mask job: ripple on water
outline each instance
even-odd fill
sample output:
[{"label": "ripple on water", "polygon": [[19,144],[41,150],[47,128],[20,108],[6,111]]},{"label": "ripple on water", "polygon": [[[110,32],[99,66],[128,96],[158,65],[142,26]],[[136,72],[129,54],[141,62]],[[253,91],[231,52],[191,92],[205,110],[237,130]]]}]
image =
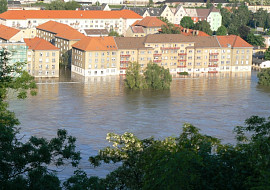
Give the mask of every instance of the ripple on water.
[{"label": "ripple on water", "polygon": [[[248,74],[226,74],[205,76],[194,78],[175,78],[172,83],[170,91],[132,91],[124,89],[123,80],[121,77],[102,77],[92,78],[83,82],[65,77],[58,79],[40,80],[38,86],[38,95],[34,97],[30,97],[25,100],[17,100],[13,98],[10,101],[10,109],[15,112],[21,123],[21,132],[27,136],[35,135],[50,138],[55,136],[57,129],[64,128],[68,130],[71,135],[77,137],[77,145],[82,154],[83,158],[80,167],[86,170],[89,175],[94,175],[105,176],[107,172],[115,167],[110,165],[106,165],[101,168],[92,168],[87,161],[89,156],[97,154],[98,150],[108,145],[105,139],[107,132],[113,132],[118,133],[131,132],[141,138],[145,138],[153,136],[160,139],[170,136],[176,136],[181,132],[182,126],[185,122],[190,123],[200,128],[202,133],[214,136],[221,139],[225,142],[234,143],[234,138],[232,131],[234,126],[243,125],[245,119],[253,115],[270,116],[270,88],[258,87],[257,82],[256,73]],[[60,175],[64,178],[68,176],[73,169],[68,168]]]}]

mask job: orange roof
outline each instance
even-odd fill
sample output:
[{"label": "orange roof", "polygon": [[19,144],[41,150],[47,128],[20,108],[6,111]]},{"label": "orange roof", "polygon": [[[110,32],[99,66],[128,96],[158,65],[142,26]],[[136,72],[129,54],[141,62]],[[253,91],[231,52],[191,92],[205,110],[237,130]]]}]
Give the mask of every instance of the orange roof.
[{"label": "orange roof", "polygon": [[162,25],[166,25],[166,23],[155,17],[151,17],[149,16],[142,19],[142,20],[137,23],[136,22],[136,26],[151,27],[161,27]]},{"label": "orange roof", "polygon": [[105,36],[107,37],[86,37],[73,45],[71,46],[73,47],[82,50],[86,51],[90,51],[113,50],[117,50],[117,46],[115,42],[114,37],[110,36]]},{"label": "orange roof", "polygon": [[0,38],[5,39],[3,40],[8,40],[19,32],[21,31],[19,30],[14,28],[8,27],[4,25],[0,24]]},{"label": "orange roof", "polygon": [[56,47],[47,41],[43,39],[36,37],[34,38],[25,38],[24,40],[29,49],[36,50],[58,50],[60,49]]},{"label": "orange roof", "polygon": [[44,30],[53,33],[55,33],[57,37],[58,37],[70,40],[79,39],[81,39],[85,37],[86,36],[75,29],[69,26],[68,25],[53,21],[49,21],[36,27],[38,29]]},{"label": "orange roof", "polygon": [[217,38],[219,42],[222,47],[230,47],[228,46],[235,47],[254,47],[248,43],[240,37],[235,35],[229,35],[227,36],[217,36]]},{"label": "orange roof", "polygon": [[130,10],[111,11],[91,10],[38,10],[9,10],[1,14],[0,13],[0,18],[5,20],[10,19],[24,19],[22,20],[29,19],[67,19],[71,18],[82,19],[90,19],[88,18],[97,19],[116,19],[120,18],[131,19],[141,19],[142,17],[136,13]]}]

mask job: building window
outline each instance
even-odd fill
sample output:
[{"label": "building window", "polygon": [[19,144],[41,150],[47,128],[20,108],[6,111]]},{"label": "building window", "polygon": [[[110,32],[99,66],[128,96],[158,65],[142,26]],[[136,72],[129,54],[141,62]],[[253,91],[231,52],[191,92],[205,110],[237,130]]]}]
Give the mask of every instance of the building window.
[{"label": "building window", "polygon": [[53,58],[52,61],[52,63],[55,63],[55,58]]},{"label": "building window", "polygon": [[43,55],[42,51],[40,54],[40,57],[44,56]]}]

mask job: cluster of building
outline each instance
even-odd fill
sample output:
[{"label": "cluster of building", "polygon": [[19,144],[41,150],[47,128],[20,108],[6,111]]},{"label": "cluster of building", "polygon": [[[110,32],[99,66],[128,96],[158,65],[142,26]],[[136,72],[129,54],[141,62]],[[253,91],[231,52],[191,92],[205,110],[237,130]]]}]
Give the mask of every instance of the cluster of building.
[{"label": "cluster of building", "polygon": [[169,69],[171,73],[185,72],[192,73],[209,73],[226,72],[251,71],[252,57],[252,46],[239,37],[234,35],[228,36],[187,36],[180,34],[150,34],[144,37],[87,37],[76,43],[72,47],[72,72],[76,73],[83,76],[94,76],[115,75],[124,74],[130,62],[138,62],[141,66],[141,73],[150,61]]},{"label": "cluster of building", "polygon": [[[27,62],[25,69],[32,75],[36,77],[59,77],[59,63],[68,62],[71,66],[72,72],[83,76],[95,76],[118,75],[125,74],[130,62],[138,62],[141,66],[141,73],[150,61],[169,69],[171,73],[187,72],[190,73],[206,73],[250,71],[252,59],[252,46],[237,36],[209,36],[203,32],[189,29],[181,28],[182,34],[158,34],[162,26],[166,24],[160,20],[150,15],[143,17],[131,10],[103,11],[47,11],[43,10],[39,11],[10,11],[0,14],[0,39],[3,48],[10,49],[14,48],[21,51],[21,58],[17,61],[23,61]],[[107,36],[110,28],[127,37],[117,37]],[[171,10],[165,7],[165,12]],[[211,11],[215,12],[213,7]]]}]

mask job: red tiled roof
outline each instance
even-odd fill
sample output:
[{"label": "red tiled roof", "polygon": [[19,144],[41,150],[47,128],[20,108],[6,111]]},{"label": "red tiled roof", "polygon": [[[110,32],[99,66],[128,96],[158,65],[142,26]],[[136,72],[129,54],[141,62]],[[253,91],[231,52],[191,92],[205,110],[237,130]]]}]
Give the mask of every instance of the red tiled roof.
[{"label": "red tiled roof", "polygon": [[107,37],[86,37],[73,45],[71,46],[73,47],[81,50],[88,51],[92,51],[117,50],[117,46],[115,42],[114,37],[110,36],[105,36]]},{"label": "red tiled roof", "polygon": [[54,36],[70,40],[76,40],[81,39],[85,37],[86,36],[75,29],[69,26],[68,25],[53,21],[49,21],[36,27],[38,29],[44,30],[49,32],[57,34]]},{"label": "red tiled roof", "polygon": [[131,28],[134,34],[135,33],[144,33],[142,26],[131,26]]},{"label": "red tiled roof", "polygon": [[162,25],[166,25],[166,23],[155,17],[151,17],[149,16],[142,19],[142,20],[137,23],[136,22],[136,26],[151,27],[161,27]]},{"label": "red tiled roof", "polygon": [[21,31],[19,30],[14,28],[8,27],[4,25],[0,24],[0,38],[5,39],[3,40],[8,40],[19,32]]},{"label": "red tiled roof", "polygon": [[90,18],[95,19],[115,19],[119,18],[134,19],[141,19],[142,17],[136,13],[130,10],[110,11],[104,11],[96,10],[98,11],[90,10],[84,10],[86,11],[80,10],[9,10],[1,14],[0,13],[0,18],[5,20],[10,19],[34,19],[68,19],[72,18],[81,19],[86,19]]},{"label": "red tiled roof", "polygon": [[58,50],[60,49],[56,47],[47,41],[43,39],[36,37],[34,38],[25,38],[24,40],[29,49],[36,50]]},{"label": "red tiled roof", "polygon": [[219,42],[222,47],[230,47],[228,46],[235,47],[254,47],[248,43],[240,37],[235,35],[229,35],[227,36],[217,36],[217,38]]}]

